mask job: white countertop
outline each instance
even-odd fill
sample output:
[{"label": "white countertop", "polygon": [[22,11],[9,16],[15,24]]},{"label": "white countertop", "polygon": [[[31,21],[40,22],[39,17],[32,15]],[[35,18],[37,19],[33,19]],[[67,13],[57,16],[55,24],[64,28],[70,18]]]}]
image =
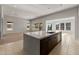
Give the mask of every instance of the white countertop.
[{"label": "white countertop", "polygon": [[51,35],[56,33],[54,33],[50,34],[45,32],[46,31],[36,31],[38,32],[33,32],[23,33],[26,34],[39,39],[50,36]]}]

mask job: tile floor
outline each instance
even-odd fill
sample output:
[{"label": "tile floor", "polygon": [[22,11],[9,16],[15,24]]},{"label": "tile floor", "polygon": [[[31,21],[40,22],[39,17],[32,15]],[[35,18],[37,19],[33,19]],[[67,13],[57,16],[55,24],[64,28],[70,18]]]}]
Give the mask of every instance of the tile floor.
[{"label": "tile floor", "polygon": [[[63,34],[62,40],[61,43],[60,43],[48,54],[51,55],[79,55],[79,40],[74,40],[70,34]],[[23,43],[22,34],[19,34],[19,36],[14,34],[12,34],[12,36],[7,35],[7,38],[9,38],[5,40],[9,40],[11,41],[5,44],[0,44],[0,55],[22,55],[23,53]],[[14,42],[13,40],[14,38]],[[19,40],[18,41],[18,39],[19,39]]]}]

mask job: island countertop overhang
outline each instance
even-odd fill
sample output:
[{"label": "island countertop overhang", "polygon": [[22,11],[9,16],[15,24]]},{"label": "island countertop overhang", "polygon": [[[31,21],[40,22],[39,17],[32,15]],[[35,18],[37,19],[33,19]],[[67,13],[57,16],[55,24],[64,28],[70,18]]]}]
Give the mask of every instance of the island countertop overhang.
[{"label": "island countertop overhang", "polygon": [[23,33],[26,35],[36,38],[41,40],[42,39],[56,34],[60,32],[55,32],[51,33],[51,34],[44,31],[35,31],[37,32],[33,32]]}]

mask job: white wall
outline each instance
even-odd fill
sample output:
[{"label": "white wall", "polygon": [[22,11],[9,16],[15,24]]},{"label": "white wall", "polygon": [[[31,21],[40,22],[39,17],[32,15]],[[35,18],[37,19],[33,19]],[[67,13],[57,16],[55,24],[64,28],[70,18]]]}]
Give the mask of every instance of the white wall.
[{"label": "white wall", "polygon": [[0,5],[0,30],[1,34],[0,32],[2,38],[3,33],[2,35],[2,29],[3,31],[2,27],[3,29],[2,22],[3,24],[2,15],[2,5]]},{"label": "white wall", "polygon": [[[26,31],[27,25],[28,22],[29,24],[29,21],[26,21],[28,20],[21,17],[22,16],[23,16],[29,12],[26,12],[12,7],[11,7],[4,5],[6,6],[3,5],[2,7],[3,11],[2,9],[3,13],[3,25],[2,23],[3,27],[2,25],[3,29],[2,34],[4,35],[8,33],[22,32],[26,32],[27,30]],[[13,30],[11,31],[7,31],[7,21],[12,22],[13,22]],[[19,16],[20,14],[20,18]],[[18,13],[18,14],[17,15],[17,13]]]},{"label": "white wall", "polygon": [[76,39],[79,39],[79,8],[78,6],[77,13],[77,18],[75,22],[76,23],[75,25],[76,29],[75,27],[76,31],[75,29],[76,33]]},{"label": "white wall", "polygon": [[58,12],[54,13],[51,14],[46,16],[37,18],[31,21],[32,24],[36,22],[40,22],[41,21],[42,22],[44,27],[43,28],[44,31],[46,29],[45,25],[46,27],[45,22],[46,24],[46,20],[52,20],[64,18],[73,17],[73,16],[76,17],[77,15],[77,7],[73,8],[72,8]]},{"label": "white wall", "polygon": [[[24,19],[19,18],[10,16],[5,16],[3,20],[3,34],[11,33],[20,32],[26,32],[26,28],[28,22],[29,24],[29,21],[27,21]],[[13,30],[11,31],[7,31],[7,23],[6,25],[7,21],[13,22]]]},{"label": "white wall", "polygon": [[0,39],[1,37],[1,4],[0,6]]},{"label": "white wall", "polygon": [[32,25],[34,22],[37,22],[37,20],[42,22],[43,24],[43,29],[45,32],[46,28],[46,21],[49,20],[53,20],[60,19],[64,18],[75,17],[75,26],[74,24],[75,28],[75,33],[74,33],[76,38],[74,39],[79,39],[78,37],[79,37],[78,33],[79,31],[78,27],[79,29],[79,23],[77,22],[79,22],[78,18],[79,20],[78,15],[78,7],[74,7],[76,8],[72,8],[65,10],[59,12],[53,13],[52,14],[41,17],[35,19],[31,21]]}]

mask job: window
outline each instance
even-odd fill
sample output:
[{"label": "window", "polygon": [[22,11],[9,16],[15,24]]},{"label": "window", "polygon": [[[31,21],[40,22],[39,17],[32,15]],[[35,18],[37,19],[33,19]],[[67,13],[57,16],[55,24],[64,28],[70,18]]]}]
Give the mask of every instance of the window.
[{"label": "window", "polygon": [[59,30],[59,24],[56,25],[56,30]]},{"label": "window", "polygon": [[39,30],[43,30],[42,29],[43,24],[41,23],[39,23]]},{"label": "window", "polygon": [[70,23],[66,23],[66,30],[71,30],[71,23],[69,22]]},{"label": "window", "polygon": [[60,29],[63,30],[64,30],[64,23],[61,23],[60,25]]},{"label": "window", "polygon": [[52,30],[52,24],[48,24],[48,30]]}]

